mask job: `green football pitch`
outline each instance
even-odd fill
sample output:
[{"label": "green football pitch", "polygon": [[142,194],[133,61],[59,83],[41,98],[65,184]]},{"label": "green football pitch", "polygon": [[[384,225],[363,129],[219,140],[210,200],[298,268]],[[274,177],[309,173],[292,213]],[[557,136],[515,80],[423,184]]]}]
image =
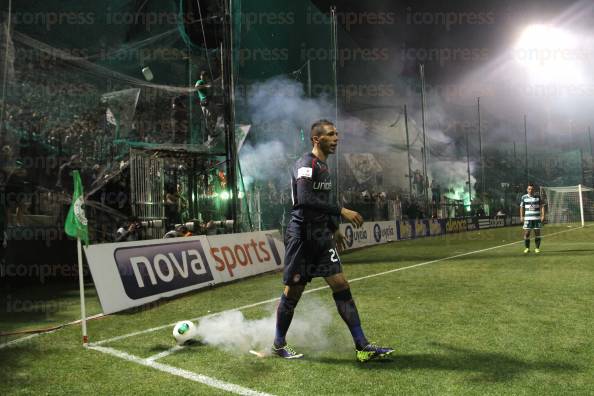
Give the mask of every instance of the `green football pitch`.
[{"label": "green football pitch", "polygon": [[[250,355],[242,347],[230,348],[203,342],[179,348],[171,335],[172,323],[236,309],[246,320],[229,325],[223,332],[243,338],[244,330],[238,323],[251,326],[271,318],[282,288],[279,272],[185,295],[179,298],[88,322],[91,348],[80,346],[80,326],[73,325],[19,342],[10,337],[0,348],[0,394],[91,394],[196,395],[243,394],[307,395],[319,394],[412,395],[464,394],[473,395],[594,395],[594,227],[547,226],[543,231],[542,253],[524,255],[520,227],[503,228],[391,243],[341,255],[367,338],[397,350],[389,359],[357,363],[348,330],[336,312],[331,294],[322,279],[311,282],[294,315],[302,323],[289,331],[288,341],[306,357],[294,361]],[[61,293],[62,306],[36,324],[1,310],[1,323],[12,330],[76,317],[77,292]],[[93,290],[88,291],[88,314],[101,312]]]}]

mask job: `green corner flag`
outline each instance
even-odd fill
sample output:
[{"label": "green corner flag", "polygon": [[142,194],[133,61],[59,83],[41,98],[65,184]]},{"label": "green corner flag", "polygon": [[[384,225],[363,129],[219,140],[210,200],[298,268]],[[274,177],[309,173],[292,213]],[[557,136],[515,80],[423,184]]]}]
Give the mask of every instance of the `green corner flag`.
[{"label": "green corner flag", "polygon": [[70,236],[81,239],[87,245],[89,244],[87,221],[83,207],[84,203],[83,189],[79,171],[74,169],[73,173],[74,185],[74,189],[71,206],[68,213],[65,224],[65,232]]}]

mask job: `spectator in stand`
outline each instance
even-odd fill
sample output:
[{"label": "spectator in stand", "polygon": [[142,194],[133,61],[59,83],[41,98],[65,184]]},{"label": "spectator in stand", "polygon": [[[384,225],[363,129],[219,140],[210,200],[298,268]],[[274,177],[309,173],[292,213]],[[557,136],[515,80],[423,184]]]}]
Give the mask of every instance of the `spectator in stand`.
[{"label": "spectator in stand", "polygon": [[169,238],[186,237],[193,236],[192,232],[191,232],[185,224],[180,224],[175,227],[174,230],[172,230],[168,232],[164,235],[164,238]]},{"label": "spectator in stand", "polygon": [[131,216],[128,220],[125,226],[121,227],[116,231],[116,235],[115,242],[133,241],[142,240],[142,224],[136,216]]},{"label": "spectator in stand", "polygon": [[195,85],[196,90],[196,94],[203,114],[204,120],[205,125],[208,136],[205,140],[206,143],[210,143],[213,135],[214,124],[213,119],[211,99],[210,90],[213,86],[208,81],[208,75],[206,71],[201,71],[200,76]]},{"label": "spectator in stand", "polygon": [[482,205],[481,205],[477,208],[476,212],[476,216],[479,217],[486,217],[486,214]]}]

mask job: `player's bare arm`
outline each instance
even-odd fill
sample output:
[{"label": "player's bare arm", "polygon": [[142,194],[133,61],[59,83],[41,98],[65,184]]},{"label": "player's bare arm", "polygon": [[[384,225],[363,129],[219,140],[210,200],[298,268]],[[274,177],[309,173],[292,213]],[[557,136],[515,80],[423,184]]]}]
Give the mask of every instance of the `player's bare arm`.
[{"label": "player's bare arm", "polygon": [[340,213],[343,218],[348,221],[356,227],[359,228],[363,223],[363,217],[357,212],[343,207],[342,209],[341,207]]}]

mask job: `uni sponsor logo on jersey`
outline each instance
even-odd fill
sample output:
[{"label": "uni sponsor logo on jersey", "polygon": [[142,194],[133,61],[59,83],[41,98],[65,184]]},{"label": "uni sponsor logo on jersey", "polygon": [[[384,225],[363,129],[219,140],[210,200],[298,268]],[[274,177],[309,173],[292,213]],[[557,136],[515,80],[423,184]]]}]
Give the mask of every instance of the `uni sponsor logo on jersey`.
[{"label": "uni sponsor logo on jersey", "polygon": [[330,181],[324,182],[318,181],[314,181],[313,184],[313,189],[316,190],[321,190],[328,191],[332,189],[332,182]]}]

